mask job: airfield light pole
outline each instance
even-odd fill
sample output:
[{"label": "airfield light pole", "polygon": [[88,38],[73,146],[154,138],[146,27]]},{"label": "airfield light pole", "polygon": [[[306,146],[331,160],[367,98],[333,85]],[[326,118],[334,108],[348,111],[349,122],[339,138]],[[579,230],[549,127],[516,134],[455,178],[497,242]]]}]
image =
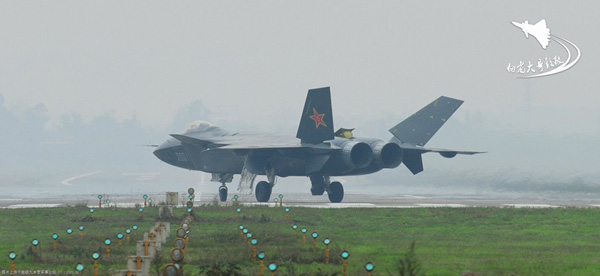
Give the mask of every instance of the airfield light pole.
[{"label": "airfield light pole", "polygon": [[292,227],[292,228],[294,231],[294,235],[297,236],[297,228],[298,228],[297,224],[293,224]]},{"label": "airfield light pole", "polygon": [[275,204],[275,207],[277,207],[279,202],[279,198],[275,198],[274,200]]},{"label": "airfield light pole", "polygon": [[137,231],[138,227],[137,225],[134,225],[132,226],[133,232],[134,233],[132,234],[137,235]]},{"label": "airfield light pole", "polygon": [[313,232],[311,235],[313,238],[313,252],[316,253],[316,248],[317,242],[316,240],[318,236],[318,233],[317,232]]},{"label": "airfield light pole", "polygon": [[78,229],[80,230],[80,238],[83,239],[84,227],[83,225],[80,225]]},{"label": "airfield light pole", "polygon": [[286,216],[286,221],[288,222],[290,221],[290,217],[289,212],[290,214],[290,208],[285,208]]},{"label": "airfield light pole", "polygon": [[122,240],[124,236],[122,233],[118,233],[117,236],[118,240],[119,239],[118,243],[119,249],[122,245]]},{"label": "airfield light pole", "polygon": [[252,246],[251,245],[251,240],[253,236],[254,235],[250,232],[246,234],[246,236],[248,240],[248,247]]},{"label": "airfield light pole", "polygon": [[170,276],[172,275],[174,276],[181,275],[180,269],[180,265],[176,263],[168,263],[163,270],[163,274],[162,275]]},{"label": "airfield light pole", "polygon": [[89,210],[90,214],[90,216],[93,220],[94,216],[94,210],[95,212],[94,208],[90,208]]},{"label": "airfield light pole", "polygon": [[98,276],[98,260],[100,256],[101,255],[97,252],[93,252],[95,253],[92,253],[92,257],[94,260],[94,276]]},{"label": "airfield light pole", "polygon": [[303,227],[301,230],[301,231],[303,235],[303,244],[307,243],[306,242],[306,235],[307,231],[306,227]]},{"label": "airfield light pole", "polygon": [[149,254],[149,242],[148,240],[144,240],[144,256],[148,256]]},{"label": "airfield light pole", "polygon": [[242,236],[242,240],[244,240],[246,234],[248,234],[249,230],[246,228],[245,227],[242,231],[243,235]]},{"label": "airfield light pole", "polygon": [[37,239],[33,239],[31,243],[32,243],[33,247],[32,251],[34,252],[32,253],[37,253],[38,249],[37,251],[37,247],[39,244],[39,240]]},{"label": "airfield light pole", "polygon": [[136,256],[136,268],[137,270],[141,270],[142,269],[141,264],[142,266],[142,257],[140,256]]},{"label": "airfield light pole", "polygon": [[278,197],[279,197],[280,208],[281,206],[282,208],[283,202],[283,197],[285,197],[281,194],[280,193]]},{"label": "airfield light pole", "polygon": [[142,217],[143,219],[142,214],[144,210],[144,208],[139,208],[138,210],[139,214],[139,218],[142,219]]},{"label": "airfield light pole", "polygon": [[255,238],[254,237],[251,241],[252,247],[252,260],[254,264],[256,262],[257,254],[256,247],[257,243],[257,239]]},{"label": "airfield light pole", "polygon": [[277,264],[273,263],[270,263],[268,266],[268,268],[271,272],[271,276],[275,276],[276,275],[275,273],[278,267]]},{"label": "airfield light pole", "polygon": [[14,260],[16,259],[17,255],[14,251],[10,251],[8,255],[9,259],[11,259],[11,274],[14,274],[15,272],[15,264]]},{"label": "airfield light pole", "polygon": [[329,264],[329,245],[331,242],[331,240],[330,239],[326,237],[323,241],[323,242],[325,245],[325,264]]},{"label": "airfield light pole", "polygon": [[55,233],[52,234],[53,242],[53,251],[56,252],[58,248],[58,245],[57,240],[59,237],[59,235]]},{"label": "airfield light pole", "polygon": [[99,208],[102,208],[102,198],[103,196],[102,195],[98,195],[99,203]]},{"label": "airfield light pole", "polygon": [[75,266],[75,270],[76,270],[78,274],[81,274],[83,271],[85,267],[83,264],[79,263]]},{"label": "airfield light pole", "polygon": [[110,207],[110,201],[111,203],[110,199],[106,199],[105,203],[106,201],[106,206],[109,207]]},{"label": "airfield light pole", "polygon": [[151,198],[150,199],[149,197],[148,202],[149,207],[152,207],[152,202],[153,202]]},{"label": "airfield light pole", "polygon": [[375,268],[373,263],[372,262],[368,262],[365,264],[365,268],[368,273],[368,276],[372,276],[372,272],[374,269]]},{"label": "airfield light pole", "polygon": [[261,251],[261,252],[258,253],[258,258],[260,261],[260,265],[259,274],[260,276],[264,276],[264,263],[265,253]]},{"label": "airfield light pole", "polygon": [[179,248],[173,248],[170,255],[173,262],[179,264],[182,262],[185,256],[183,249]]},{"label": "airfield light pole", "polygon": [[127,228],[125,232],[126,232],[126,242],[129,243],[130,243],[130,239],[131,229],[129,228]]},{"label": "airfield light pole", "polygon": [[143,196],[144,200],[144,208],[148,207],[147,206],[147,203],[148,195],[144,194]]},{"label": "airfield light pole", "polygon": [[236,210],[237,214],[237,218],[240,219],[241,219],[241,215],[240,215],[242,211],[242,209],[241,208],[237,208]]},{"label": "airfield light pole", "polygon": [[107,238],[104,243],[105,243],[106,247],[107,245],[106,253],[107,257],[110,257],[110,246],[112,242],[111,241],[109,238]]},{"label": "airfield light pole", "polygon": [[244,232],[243,234],[243,229],[245,229],[243,225],[239,225],[240,235],[243,240]]},{"label": "airfield light pole", "polygon": [[340,255],[342,257],[343,261],[343,276],[347,276],[348,259],[350,255],[349,255],[348,251],[344,250],[343,250]]},{"label": "airfield light pole", "polygon": [[71,229],[70,227],[66,229],[66,233],[68,234],[68,240],[71,241],[71,235],[73,231],[72,228]]}]

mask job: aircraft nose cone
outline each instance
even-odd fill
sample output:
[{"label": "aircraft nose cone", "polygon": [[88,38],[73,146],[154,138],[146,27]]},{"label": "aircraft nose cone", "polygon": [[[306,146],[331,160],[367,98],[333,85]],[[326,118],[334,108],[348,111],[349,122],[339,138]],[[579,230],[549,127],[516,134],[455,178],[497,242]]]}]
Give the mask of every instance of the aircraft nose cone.
[{"label": "aircraft nose cone", "polygon": [[158,149],[153,152],[153,153],[156,157],[162,161],[166,162],[167,157],[168,155],[166,151],[168,150],[164,149]]},{"label": "aircraft nose cone", "polygon": [[157,158],[164,162],[171,164],[173,163],[172,148],[177,145],[168,140],[167,140],[158,147],[153,153]]}]

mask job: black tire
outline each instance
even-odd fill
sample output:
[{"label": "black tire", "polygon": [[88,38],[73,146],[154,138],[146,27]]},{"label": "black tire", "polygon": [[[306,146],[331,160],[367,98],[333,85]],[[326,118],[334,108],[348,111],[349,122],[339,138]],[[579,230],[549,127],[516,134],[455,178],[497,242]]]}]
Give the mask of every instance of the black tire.
[{"label": "black tire", "polygon": [[223,186],[219,187],[219,197],[221,202],[226,202],[227,200],[228,188],[226,186]]},{"label": "black tire", "polygon": [[269,183],[265,181],[260,181],[257,185],[255,191],[256,198],[258,202],[268,202],[270,198],[272,191],[272,185]]},{"label": "black tire", "polygon": [[324,194],[325,190],[325,186],[323,185],[313,185],[311,188],[311,194],[313,195],[317,195],[319,196]]},{"label": "black tire", "polygon": [[344,191],[343,187],[341,183],[336,181],[331,183],[329,189],[328,196],[329,198],[332,203],[340,203],[342,200],[344,195]]}]

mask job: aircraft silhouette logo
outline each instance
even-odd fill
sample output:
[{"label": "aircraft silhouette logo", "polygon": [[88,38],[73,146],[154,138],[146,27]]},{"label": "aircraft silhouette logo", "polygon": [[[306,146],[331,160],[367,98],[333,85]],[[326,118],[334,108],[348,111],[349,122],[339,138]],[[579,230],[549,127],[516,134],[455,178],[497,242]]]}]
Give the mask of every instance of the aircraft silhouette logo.
[{"label": "aircraft silhouette logo", "polygon": [[516,22],[512,22],[512,24],[521,29],[524,33],[527,39],[531,35],[536,38],[538,42],[539,42],[543,49],[546,49],[549,43],[550,37],[550,30],[551,29],[547,28],[545,19],[541,19],[539,22],[534,25],[530,25],[527,20],[521,23]]},{"label": "aircraft silhouette logo", "polygon": [[323,125],[325,127],[327,127],[323,119],[325,115],[325,113],[321,114],[319,114],[317,110],[314,107],[313,110],[313,115],[308,117],[315,121],[315,128],[317,128],[318,129],[320,125]]},{"label": "aircraft silhouette logo", "polygon": [[529,38],[529,35],[533,36],[544,50],[548,49],[550,41],[554,41],[565,50],[567,55],[566,59],[562,58],[558,55],[551,57],[538,58],[537,60],[525,62],[521,61],[513,65],[510,62],[506,70],[510,73],[520,74],[519,78],[532,78],[553,75],[568,70],[578,62],[581,56],[581,52],[578,46],[568,40],[552,34],[548,27],[545,19],[543,19],[532,25],[526,20],[521,23],[513,21],[512,24],[518,28],[524,33],[526,38]]}]

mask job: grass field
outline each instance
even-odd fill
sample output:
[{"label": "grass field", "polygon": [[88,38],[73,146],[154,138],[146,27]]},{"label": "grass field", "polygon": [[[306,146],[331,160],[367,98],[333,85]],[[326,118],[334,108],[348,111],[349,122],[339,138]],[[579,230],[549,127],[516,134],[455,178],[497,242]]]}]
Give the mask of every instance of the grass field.
[{"label": "grass field", "polygon": [[[333,209],[291,208],[290,214],[291,222],[287,223],[284,208],[260,206],[242,206],[241,218],[236,217],[235,207],[203,206],[194,208],[196,220],[192,225],[184,266],[186,275],[221,273],[229,269],[244,275],[258,275],[258,263],[252,263],[250,245],[240,234],[239,225],[243,225],[250,230],[258,241],[257,250],[266,253],[265,263],[274,262],[279,264],[278,275],[331,275],[342,272],[341,250],[346,249],[350,252],[348,275],[367,275],[363,267],[368,260],[375,264],[374,275],[399,275],[397,264],[409,251],[410,243],[415,242],[415,258],[421,265],[421,273],[428,275],[600,275],[600,209],[593,208],[585,209],[566,208],[546,209],[487,208]],[[94,220],[90,220],[87,207],[63,207],[43,209],[0,209],[0,249],[4,255],[0,260],[0,272],[10,269],[9,251],[17,251],[16,270],[48,270],[60,272],[72,272],[76,263],[80,262],[86,265],[85,275],[90,275],[93,262],[90,256],[93,251],[101,252],[100,269],[101,275],[108,275],[110,270],[126,269],[126,256],[135,254],[134,242],[118,248],[116,235],[136,223],[139,227],[137,239],[154,224],[158,212],[156,208],[147,208],[142,221],[134,208],[104,208],[96,211]],[[158,269],[168,262],[168,253],[172,247],[173,234],[154,267]],[[290,226],[293,222],[308,229],[307,242],[303,245],[300,230],[296,236]],[[324,264],[325,247],[322,242],[325,237],[331,238],[329,266]],[[172,234],[185,214],[184,209],[175,209],[177,218],[172,220]],[[34,256],[30,241],[35,238],[41,241],[41,256]],[[110,259],[106,259],[103,241],[108,237],[113,240]],[[52,252],[52,237],[54,231],[60,235],[58,252]],[[310,234],[315,231],[319,234],[316,253],[313,252],[313,240]],[[74,229],[72,240],[68,242],[65,230],[68,226]],[[79,235],[78,225],[85,225],[83,240]]]}]

